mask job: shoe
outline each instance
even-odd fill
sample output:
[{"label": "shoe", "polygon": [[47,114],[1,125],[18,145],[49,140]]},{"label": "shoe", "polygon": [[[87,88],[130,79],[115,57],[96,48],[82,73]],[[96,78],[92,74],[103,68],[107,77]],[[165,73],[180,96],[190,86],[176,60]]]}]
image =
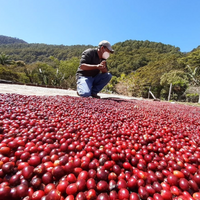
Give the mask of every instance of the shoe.
[{"label": "shoe", "polygon": [[96,94],[95,94],[90,95],[94,98],[96,98],[100,99],[101,97],[100,96]]}]

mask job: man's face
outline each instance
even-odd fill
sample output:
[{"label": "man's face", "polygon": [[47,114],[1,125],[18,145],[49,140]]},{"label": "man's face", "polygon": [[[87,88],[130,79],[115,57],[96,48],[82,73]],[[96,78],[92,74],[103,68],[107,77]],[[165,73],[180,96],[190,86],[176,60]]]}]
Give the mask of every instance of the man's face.
[{"label": "man's face", "polygon": [[103,47],[103,53],[106,52],[111,53],[109,49],[105,46],[101,46]]},{"label": "man's face", "polygon": [[107,47],[103,46],[102,47],[102,58],[106,60],[107,59],[108,59],[110,55],[110,51]]}]

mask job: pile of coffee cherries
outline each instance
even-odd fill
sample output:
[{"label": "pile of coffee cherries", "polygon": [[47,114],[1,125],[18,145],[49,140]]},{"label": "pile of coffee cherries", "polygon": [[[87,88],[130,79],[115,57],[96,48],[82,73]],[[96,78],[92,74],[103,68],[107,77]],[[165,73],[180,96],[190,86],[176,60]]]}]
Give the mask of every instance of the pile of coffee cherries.
[{"label": "pile of coffee cherries", "polygon": [[118,200],[195,200],[200,199],[200,107],[196,107],[148,100],[99,99],[63,96],[38,96],[32,95],[28,96],[16,94],[0,94],[0,200]]}]

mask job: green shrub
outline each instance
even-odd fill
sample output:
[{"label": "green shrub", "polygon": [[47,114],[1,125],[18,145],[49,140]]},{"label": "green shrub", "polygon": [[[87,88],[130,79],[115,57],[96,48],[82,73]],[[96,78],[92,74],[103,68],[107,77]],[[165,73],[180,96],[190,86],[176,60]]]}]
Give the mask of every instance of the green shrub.
[{"label": "green shrub", "polygon": [[199,99],[199,94],[197,93],[194,93],[190,94],[186,94],[186,102],[190,102],[197,103]]},{"label": "green shrub", "polygon": [[18,82],[19,80],[19,74],[10,70],[5,68],[6,67],[1,67],[0,65],[0,79],[9,80],[9,81]]},{"label": "green shrub", "polygon": [[19,82],[24,83],[30,83],[30,81],[28,77],[27,77],[25,73],[18,73],[19,77]]}]

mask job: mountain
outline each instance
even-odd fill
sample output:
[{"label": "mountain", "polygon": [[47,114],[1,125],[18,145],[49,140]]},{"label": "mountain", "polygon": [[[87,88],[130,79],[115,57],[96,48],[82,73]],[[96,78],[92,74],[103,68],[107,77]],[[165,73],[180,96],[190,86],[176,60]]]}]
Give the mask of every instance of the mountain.
[{"label": "mountain", "polygon": [[11,37],[0,35],[0,45],[13,44],[17,44],[15,43],[19,44],[20,43],[26,44],[28,43],[23,40],[17,38]]}]

